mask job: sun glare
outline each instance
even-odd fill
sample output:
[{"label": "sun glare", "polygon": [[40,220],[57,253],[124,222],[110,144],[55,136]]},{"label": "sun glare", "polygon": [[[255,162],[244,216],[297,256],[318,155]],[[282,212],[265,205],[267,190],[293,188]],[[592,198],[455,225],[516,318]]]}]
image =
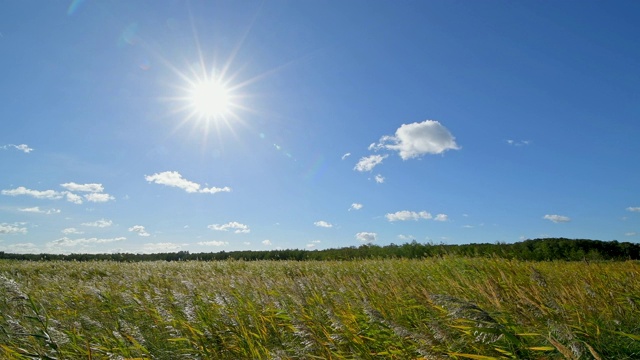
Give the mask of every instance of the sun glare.
[{"label": "sun glare", "polygon": [[232,105],[230,91],[221,82],[211,79],[207,79],[193,84],[190,90],[190,95],[189,99],[193,112],[201,118],[209,119],[223,118],[230,114]]}]

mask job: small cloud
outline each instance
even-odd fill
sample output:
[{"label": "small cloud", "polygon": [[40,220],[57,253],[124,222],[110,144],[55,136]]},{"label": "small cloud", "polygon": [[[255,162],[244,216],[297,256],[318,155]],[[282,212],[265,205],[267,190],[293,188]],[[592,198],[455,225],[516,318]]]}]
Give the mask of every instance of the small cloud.
[{"label": "small cloud", "polygon": [[437,214],[435,218],[434,217],[434,221],[439,221],[443,222],[448,221],[448,215],[444,214]]},{"label": "small cloud", "polygon": [[144,226],[138,225],[134,225],[127,230],[130,232],[134,232],[138,233],[139,236],[147,237],[151,235],[147,232],[146,231]]},{"label": "small cloud", "polygon": [[549,220],[555,223],[563,223],[571,221],[571,220],[569,217],[560,215],[548,215],[548,214],[544,216],[543,219]]},{"label": "small cloud", "polygon": [[639,234],[636,232],[628,232],[624,234],[626,235],[624,236],[635,236]]},{"label": "small cloud", "polygon": [[53,190],[47,190],[41,191],[28,189],[22,186],[15,189],[7,190],[2,190],[1,192],[3,195],[14,196],[24,195],[33,197],[39,199],[44,199],[55,200],[63,198],[63,193],[58,192]]},{"label": "small cloud", "polygon": [[514,146],[525,146],[531,144],[531,141],[527,140],[519,140],[519,141],[508,139],[510,140],[506,140],[507,144]]},{"label": "small cloud", "polygon": [[330,228],[334,226],[332,224],[325,221],[316,221],[318,222],[314,222],[314,225],[318,227]]},{"label": "small cloud", "polygon": [[52,209],[54,208],[45,211],[36,206],[37,207],[26,208],[22,208],[18,209],[19,211],[24,212],[34,213],[47,214],[47,215],[60,213],[62,211],[59,209]]},{"label": "small cloud", "polygon": [[229,244],[228,242],[222,241],[208,241],[204,242],[198,242],[199,245],[210,246],[217,246],[215,247],[225,246]]},{"label": "small cloud", "polygon": [[348,152],[349,153],[345,153],[341,158],[343,160],[344,160],[352,154]]},{"label": "small cloud", "polygon": [[102,184],[96,183],[78,184],[73,182],[61,184],[61,186],[70,191],[75,192],[86,192],[99,193],[104,191],[104,188]]},{"label": "small cloud", "polygon": [[126,237],[108,238],[88,238],[72,239],[65,237],[63,237],[47,244],[50,247],[57,247],[55,246],[64,247],[72,247],[80,245],[97,244],[102,244],[107,243],[118,242],[126,240]]},{"label": "small cloud", "polygon": [[349,207],[349,211],[354,210],[360,210],[363,206],[362,204],[358,203],[352,203],[350,209]]},{"label": "small cloud", "polygon": [[208,225],[208,228],[213,230],[222,231],[227,231],[230,229],[235,229],[234,233],[249,233],[250,231],[249,227],[247,225],[239,223],[234,221],[235,222],[230,222],[226,224],[221,225],[217,224]]},{"label": "small cloud", "polygon": [[630,207],[626,208],[627,211],[634,212],[640,212],[640,207]]},{"label": "small cloud", "polygon": [[448,129],[443,126],[440,122],[432,120],[426,120],[420,123],[402,124],[396,131],[395,136],[383,136],[378,144],[372,144],[369,148],[375,150],[384,149],[398,151],[400,157],[404,160],[419,157],[426,154],[440,154],[448,150],[457,150],[461,148],[456,144],[455,139]]},{"label": "small cloud", "polygon": [[18,227],[17,225],[13,225],[5,223],[1,223],[3,224],[0,224],[0,234],[25,234],[27,233],[27,229],[23,227]]},{"label": "small cloud", "polygon": [[65,194],[67,199],[67,201],[77,204],[82,204],[83,202],[82,197],[76,194],[70,192],[66,192]]},{"label": "small cloud", "polygon": [[102,202],[107,202],[115,199],[114,197],[108,194],[104,193],[90,193],[92,194],[88,194],[84,195],[85,199],[86,199],[91,202],[101,203]]},{"label": "small cloud", "polygon": [[12,149],[10,148],[16,149],[25,153],[29,153],[34,150],[27,145],[26,144],[16,145],[12,144],[8,144],[0,147],[0,149],[5,149],[3,150]]},{"label": "small cloud", "polygon": [[316,244],[311,243],[307,243],[309,244],[306,244],[306,248],[310,248],[309,249],[316,247]]},{"label": "small cloud", "polygon": [[111,226],[113,224],[112,220],[108,220],[102,219],[94,222],[82,223],[83,226],[96,227],[103,228]]},{"label": "small cloud", "polygon": [[66,228],[62,230],[62,233],[66,235],[73,234],[82,234],[85,232],[80,231],[75,228]]},{"label": "small cloud", "polygon": [[369,232],[360,232],[355,235],[356,239],[362,242],[366,242],[368,243],[376,241],[377,235],[377,233]]},{"label": "small cloud", "polygon": [[261,243],[266,246],[271,246],[272,244],[272,242],[270,240],[266,239],[267,240],[263,240]]},{"label": "small cloud", "polygon": [[361,158],[354,168],[354,170],[361,172],[371,171],[376,166],[382,163],[383,160],[389,156],[387,155],[369,155],[371,156]]},{"label": "small cloud", "polygon": [[159,252],[172,251],[179,250],[182,246],[182,245],[169,242],[165,242],[163,243],[147,243],[143,245],[144,251],[147,252]]},{"label": "small cloud", "polygon": [[180,173],[176,171],[164,171],[166,172],[157,173],[149,176],[145,176],[145,180],[150,183],[154,183],[179,188],[186,191],[188,193],[209,193],[214,194],[220,192],[230,192],[232,188],[226,187],[221,188],[215,187],[200,189],[201,185],[197,183],[184,179]]},{"label": "small cloud", "polygon": [[389,213],[384,216],[391,222],[396,221],[401,221],[414,220],[416,221],[422,219],[431,219],[432,215],[428,212],[424,211],[416,212],[405,210],[401,211],[394,213]]},{"label": "small cloud", "polygon": [[416,238],[412,235],[405,235],[402,234],[398,235],[398,238],[402,240],[413,240]]},{"label": "small cloud", "polygon": [[382,175],[379,174],[375,176],[375,179],[376,183],[384,183],[385,179]]}]

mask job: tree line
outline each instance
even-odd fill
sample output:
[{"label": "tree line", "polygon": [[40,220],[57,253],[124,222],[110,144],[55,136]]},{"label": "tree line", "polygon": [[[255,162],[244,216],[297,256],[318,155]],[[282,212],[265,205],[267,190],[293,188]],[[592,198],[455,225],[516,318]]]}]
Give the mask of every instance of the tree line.
[{"label": "tree line", "polygon": [[240,251],[226,251],[202,253],[192,253],[185,251],[166,253],[137,254],[131,253],[77,254],[17,254],[0,252],[0,259],[8,259],[34,261],[50,261],[54,260],[73,261],[122,261],[126,262],[147,261],[176,261],[197,260],[201,261],[232,260],[254,261],[259,260],[285,260],[308,261],[402,258],[413,259],[429,257],[454,256],[477,257],[496,257],[510,259],[541,261],[561,260],[570,261],[593,260],[640,260],[640,244],[626,242],[591,240],[587,239],[543,238],[513,243],[480,243],[459,245],[411,242],[399,245],[393,244],[382,246],[371,244],[349,247],[314,250],[291,249],[256,251],[252,250]]}]

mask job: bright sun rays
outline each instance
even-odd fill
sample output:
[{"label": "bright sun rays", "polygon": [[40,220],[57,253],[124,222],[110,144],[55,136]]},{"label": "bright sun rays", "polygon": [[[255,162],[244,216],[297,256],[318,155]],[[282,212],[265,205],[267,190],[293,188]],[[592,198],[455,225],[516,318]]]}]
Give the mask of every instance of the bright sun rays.
[{"label": "bright sun rays", "polygon": [[225,85],[218,80],[214,79],[206,79],[193,84],[189,95],[190,99],[190,104],[197,115],[207,119],[213,119],[226,116],[230,111],[232,107],[231,101],[231,96],[230,92]]}]

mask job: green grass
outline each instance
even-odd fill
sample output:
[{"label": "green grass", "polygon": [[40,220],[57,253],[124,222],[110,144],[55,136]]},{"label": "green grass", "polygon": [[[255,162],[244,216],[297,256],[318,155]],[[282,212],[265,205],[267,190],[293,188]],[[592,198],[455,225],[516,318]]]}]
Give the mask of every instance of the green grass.
[{"label": "green grass", "polygon": [[489,359],[498,358],[531,359],[639,359],[640,355],[640,268],[639,262],[531,262],[491,259],[447,257],[421,260],[368,260],[344,262],[162,262],[140,263],[90,262],[32,262],[0,261],[0,358],[7,359],[417,359]]}]

